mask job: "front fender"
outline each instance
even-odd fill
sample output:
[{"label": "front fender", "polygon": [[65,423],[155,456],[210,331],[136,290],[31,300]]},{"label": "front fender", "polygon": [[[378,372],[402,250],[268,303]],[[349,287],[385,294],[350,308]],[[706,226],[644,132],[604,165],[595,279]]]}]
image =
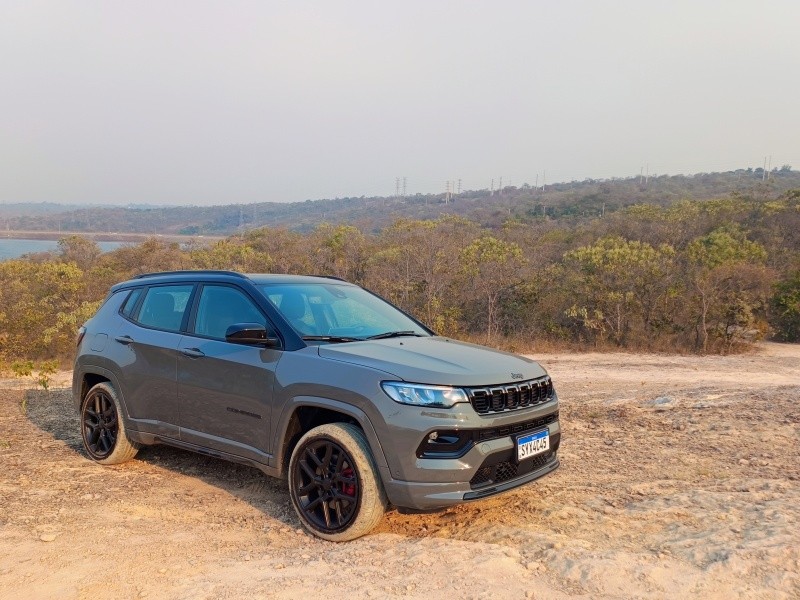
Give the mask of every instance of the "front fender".
[{"label": "front fender", "polygon": [[288,430],[292,417],[299,407],[313,407],[322,408],[338,412],[353,418],[360,426],[364,433],[377,466],[381,472],[388,472],[388,467],[385,455],[375,430],[368,416],[361,409],[349,404],[329,398],[313,396],[297,396],[285,404],[277,423],[275,439],[284,441],[277,445],[271,466],[279,471],[280,476],[285,476],[286,455],[288,444]]}]

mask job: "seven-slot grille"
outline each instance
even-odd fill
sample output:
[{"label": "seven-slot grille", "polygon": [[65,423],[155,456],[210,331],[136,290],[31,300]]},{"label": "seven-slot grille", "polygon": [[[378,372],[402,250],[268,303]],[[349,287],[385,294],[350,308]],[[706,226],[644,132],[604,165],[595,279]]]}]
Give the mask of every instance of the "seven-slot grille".
[{"label": "seven-slot grille", "polygon": [[473,408],[480,414],[486,414],[494,412],[500,412],[533,406],[546,402],[552,398],[554,393],[552,381],[549,376],[514,384],[475,388],[466,388]]}]

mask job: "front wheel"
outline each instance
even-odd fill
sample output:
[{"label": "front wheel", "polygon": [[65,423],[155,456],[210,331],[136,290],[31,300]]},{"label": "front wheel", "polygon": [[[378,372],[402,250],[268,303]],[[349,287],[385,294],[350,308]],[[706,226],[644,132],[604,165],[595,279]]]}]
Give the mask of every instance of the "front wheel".
[{"label": "front wheel", "polygon": [[349,541],[365,535],[377,525],[386,511],[388,503],[366,439],[359,427],[346,423],[332,423],[313,428],[300,439],[291,456],[289,467],[289,483],[291,499],[303,526],[316,536],[331,541]]},{"label": "front wheel", "polygon": [[81,428],[83,444],[88,456],[99,463],[108,465],[121,463],[132,459],[138,451],[139,446],[128,438],[122,417],[122,409],[115,389],[108,383],[99,383],[92,387],[87,394],[82,405],[81,414]]}]

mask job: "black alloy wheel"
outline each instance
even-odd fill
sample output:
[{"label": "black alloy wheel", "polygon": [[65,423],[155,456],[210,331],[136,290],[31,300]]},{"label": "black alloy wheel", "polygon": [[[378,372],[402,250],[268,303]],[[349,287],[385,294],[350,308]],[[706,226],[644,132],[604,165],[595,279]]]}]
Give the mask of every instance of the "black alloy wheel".
[{"label": "black alloy wheel", "polygon": [[338,443],[326,438],[317,438],[306,444],[295,464],[295,497],[304,516],[313,527],[323,532],[331,533],[346,529],[357,516],[361,498],[361,491],[353,459]]},{"label": "black alloy wheel", "polygon": [[119,431],[118,417],[115,404],[111,398],[100,389],[91,391],[83,405],[82,418],[82,432],[85,446],[90,455],[97,460],[101,460],[109,456],[113,451],[116,445]]}]

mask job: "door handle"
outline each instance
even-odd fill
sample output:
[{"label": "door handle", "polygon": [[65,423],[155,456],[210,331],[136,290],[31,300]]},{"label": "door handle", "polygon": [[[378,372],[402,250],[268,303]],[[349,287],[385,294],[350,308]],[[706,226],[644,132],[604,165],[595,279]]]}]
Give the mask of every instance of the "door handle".
[{"label": "door handle", "polygon": [[183,348],[179,351],[186,356],[193,358],[205,357],[205,354],[197,348]]},{"label": "door handle", "polygon": [[130,336],[126,335],[121,335],[123,336],[117,336],[114,338],[116,342],[126,345],[130,344],[135,341]]}]

